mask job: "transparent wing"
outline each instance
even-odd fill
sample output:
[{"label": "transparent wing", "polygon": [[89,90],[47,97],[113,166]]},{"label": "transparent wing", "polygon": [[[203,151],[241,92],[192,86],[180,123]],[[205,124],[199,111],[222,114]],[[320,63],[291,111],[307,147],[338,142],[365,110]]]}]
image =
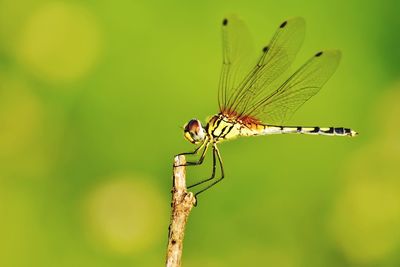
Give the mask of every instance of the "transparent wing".
[{"label": "transparent wing", "polygon": [[230,96],[249,71],[253,57],[253,50],[251,36],[244,22],[235,15],[230,15],[223,19],[222,24],[222,35],[223,57],[223,61],[219,85],[218,98],[219,106],[220,110],[223,110]]},{"label": "transparent wing", "polygon": [[296,17],[285,21],[280,25],[269,44],[263,48],[262,53],[257,63],[237,86],[224,91],[232,93],[226,93],[224,98],[220,107],[222,113],[232,116],[240,117],[249,113],[249,109],[271,92],[274,89],[271,85],[277,78],[289,68],[299,50],[304,39],[305,29],[305,23],[304,18]]},{"label": "transparent wing", "polygon": [[249,111],[248,115],[268,123],[281,123],[290,118],[297,109],[309,99],[317,93],[333,74],[337,68],[340,61],[341,55],[340,50],[327,50],[318,53],[309,60],[276,90],[260,101],[252,106],[252,107]]}]

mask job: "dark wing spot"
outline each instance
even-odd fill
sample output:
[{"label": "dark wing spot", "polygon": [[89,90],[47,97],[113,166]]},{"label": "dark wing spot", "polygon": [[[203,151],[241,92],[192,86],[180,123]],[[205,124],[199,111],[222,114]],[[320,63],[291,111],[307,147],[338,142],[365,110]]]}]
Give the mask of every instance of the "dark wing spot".
[{"label": "dark wing spot", "polygon": [[226,19],[223,19],[222,25],[225,26],[228,24],[228,19],[224,18]]},{"label": "dark wing spot", "polygon": [[319,52],[314,56],[318,57],[322,55],[324,53],[321,51]]},{"label": "dark wing spot", "polygon": [[297,131],[299,134],[302,130],[302,127],[297,127]]},{"label": "dark wing spot", "polygon": [[284,21],[280,26],[280,28],[284,28],[287,24],[287,21]]},{"label": "dark wing spot", "polygon": [[267,46],[265,46],[262,51],[265,53],[269,50],[269,47]]},{"label": "dark wing spot", "polygon": [[320,131],[320,127],[313,127],[315,128],[311,131],[309,132],[312,133],[318,133]]},{"label": "dark wing spot", "polygon": [[351,134],[351,129],[347,128],[344,129],[344,130],[346,134]]}]

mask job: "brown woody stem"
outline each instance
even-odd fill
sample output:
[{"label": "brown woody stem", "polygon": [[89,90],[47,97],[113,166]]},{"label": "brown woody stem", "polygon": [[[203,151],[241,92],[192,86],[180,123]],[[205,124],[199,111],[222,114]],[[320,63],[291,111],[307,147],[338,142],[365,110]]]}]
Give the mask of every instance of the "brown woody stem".
[{"label": "brown woody stem", "polygon": [[182,254],[184,236],[186,223],[191,210],[195,204],[196,200],[192,192],[187,192],[186,183],[186,169],[184,165],[186,162],[184,155],[180,155],[175,157],[174,161],[173,176],[172,198],[171,209],[171,219],[169,227],[168,245],[167,249],[166,264],[167,267],[180,267]]}]

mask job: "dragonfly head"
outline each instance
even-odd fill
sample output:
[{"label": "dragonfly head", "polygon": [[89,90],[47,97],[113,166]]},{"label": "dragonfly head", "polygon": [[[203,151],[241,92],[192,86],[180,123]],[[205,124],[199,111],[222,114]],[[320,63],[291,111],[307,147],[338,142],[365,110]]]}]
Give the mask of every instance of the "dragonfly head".
[{"label": "dragonfly head", "polygon": [[184,137],[189,141],[194,144],[197,144],[201,142],[205,139],[206,135],[206,132],[202,126],[200,121],[196,119],[191,119],[184,127]]}]

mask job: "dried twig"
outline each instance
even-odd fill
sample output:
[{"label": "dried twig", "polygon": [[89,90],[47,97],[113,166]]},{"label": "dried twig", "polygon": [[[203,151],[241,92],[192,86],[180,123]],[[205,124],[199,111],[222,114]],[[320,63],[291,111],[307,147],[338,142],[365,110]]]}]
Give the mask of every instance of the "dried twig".
[{"label": "dried twig", "polygon": [[186,183],[185,166],[181,166],[186,163],[184,155],[175,157],[174,161],[173,176],[173,181],[171,211],[171,219],[169,229],[168,245],[167,249],[166,266],[169,267],[181,267],[181,260],[185,227],[189,215],[191,210],[195,204],[196,200],[192,192],[187,192]]}]

